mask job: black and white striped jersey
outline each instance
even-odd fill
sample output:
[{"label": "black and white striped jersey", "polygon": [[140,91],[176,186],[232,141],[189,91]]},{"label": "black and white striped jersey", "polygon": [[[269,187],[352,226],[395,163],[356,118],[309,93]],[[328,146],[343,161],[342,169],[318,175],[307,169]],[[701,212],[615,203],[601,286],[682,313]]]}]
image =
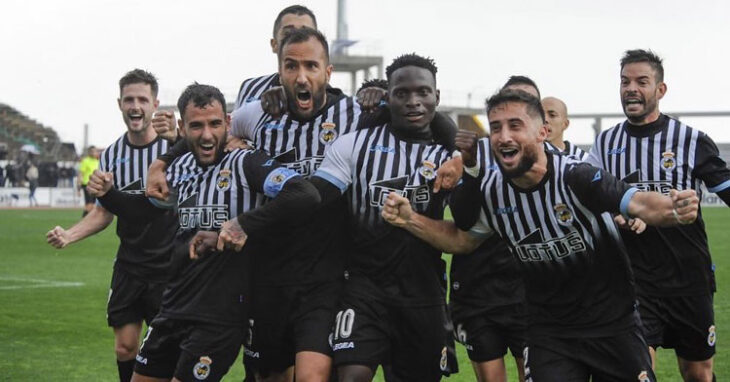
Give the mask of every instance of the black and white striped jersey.
[{"label": "black and white striped jersey", "polygon": [[562,151],[563,155],[573,156],[578,159],[582,161],[586,161],[589,154],[585,151],[580,148],[576,145],[566,140],[565,142],[564,140],[565,150]]},{"label": "black and white striped jersey", "polygon": [[[524,284],[516,261],[505,242],[499,235],[492,235],[473,252],[469,254],[454,255],[451,262],[450,279],[451,290],[450,300],[454,317],[464,317],[474,315],[475,312],[483,313],[486,308],[495,308],[509,305],[525,303]],[[478,141],[477,152],[477,158],[480,170],[480,180],[488,179],[484,174],[491,171],[500,171],[489,147],[489,138],[483,138]],[[479,205],[472,208],[478,209]]]},{"label": "black and white striped jersey", "polygon": [[173,275],[163,296],[160,315],[171,318],[209,322],[227,325],[239,325],[244,322],[244,297],[249,281],[249,257],[258,255],[260,246],[255,238],[249,238],[242,252],[227,251],[206,255],[194,261],[189,260],[186,250],[190,239],[198,231],[217,231],[224,222],[261,205],[265,197],[274,198],[288,180],[299,175],[293,171],[282,167],[261,151],[245,150],[235,150],[223,156],[219,162],[205,167],[199,166],[192,153],[188,153],[175,160],[167,171],[169,184],[178,191],[177,204],[179,232],[176,241],[176,249],[172,264]]},{"label": "black and white striped jersey", "polygon": [[[326,149],[342,135],[356,130],[361,122],[359,105],[353,98],[345,96],[335,89],[327,89],[327,104],[309,120],[301,121],[294,119],[287,113],[277,120],[263,111],[260,101],[253,101],[245,104],[233,113],[232,134],[250,140],[258,148],[266,152],[275,159],[305,177],[311,176],[321,164]],[[335,280],[342,277],[342,260],[346,242],[344,200],[317,211],[310,223],[287,232],[287,237],[283,238],[273,231],[267,241],[271,255],[259,257],[256,261],[256,284],[278,285],[297,284]]]},{"label": "black and white striped jersey", "polygon": [[543,335],[569,337],[610,335],[634,325],[633,315],[635,298],[633,282],[629,262],[615,225],[609,212],[626,212],[632,195],[637,191],[606,172],[570,157],[554,154],[547,149],[547,173],[540,183],[529,189],[522,189],[504,178],[501,171],[490,171],[481,183],[484,205],[480,222],[471,230],[475,233],[487,234],[492,229],[506,240],[523,271],[529,315],[528,335],[532,340]]},{"label": "black and white striped jersey", "polygon": [[259,99],[263,92],[275,86],[280,86],[278,73],[271,74],[247,79],[243,81],[239,89],[235,104],[235,108],[234,110],[239,108],[246,103],[248,103]]},{"label": "black and white striped jersey", "polygon": [[449,151],[439,144],[411,142],[397,138],[389,124],[341,136],[327,152],[323,163],[315,175],[324,179],[335,185],[345,194],[350,214],[350,227],[353,243],[347,263],[347,269],[352,277],[365,276],[378,286],[380,298],[402,305],[418,305],[443,304],[444,296],[442,282],[445,274],[439,251],[402,229],[393,227],[382,219],[381,211],[389,192],[397,192],[409,199],[415,211],[435,219],[442,219],[445,205],[444,193],[433,194],[432,187],[438,168],[449,156]]},{"label": "black and white striped jersey", "polygon": [[[701,183],[705,184],[710,192],[718,192],[730,188],[730,173],[725,162],[721,159],[716,145],[706,134],[665,115],[661,115],[657,121],[643,126],[632,126],[626,121],[600,133],[591,149],[589,161],[593,165],[603,168],[615,176],[640,189],[668,194],[670,189],[695,189],[701,199],[702,194]],[[647,227],[646,231],[639,235],[626,231],[622,235],[630,253],[639,292],[652,295],[681,295],[704,294],[714,290],[714,274],[701,212],[695,224],[672,227]]]},{"label": "black and white striped jersey", "polygon": [[[147,280],[160,281],[166,280],[168,273],[166,269],[169,259],[172,242],[176,229],[175,225],[176,217],[172,211],[144,224],[132,223],[122,218],[118,218],[117,233],[120,239],[115,265],[136,276]],[[149,144],[142,146],[135,146],[130,143],[125,133],[111,145],[103,151],[100,157],[100,171],[113,173],[113,184],[116,189],[131,194],[143,194],[146,182],[147,171],[149,164],[168,149],[167,141],[158,137]]]}]

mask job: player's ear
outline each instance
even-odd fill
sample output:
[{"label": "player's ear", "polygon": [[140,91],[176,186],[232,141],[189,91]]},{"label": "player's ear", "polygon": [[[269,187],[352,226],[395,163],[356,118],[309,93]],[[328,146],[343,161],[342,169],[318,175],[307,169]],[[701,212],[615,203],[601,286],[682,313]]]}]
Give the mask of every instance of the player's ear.
[{"label": "player's ear", "polygon": [[278,54],[278,43],[276,39],[275,38],[271,38],[270,40],[270,44],[272,51],[272,53],[277,54]]},{"label": "player's ear", "polygon": [[229,113],[227,113],[225,118],[226,130],[226,131],[230,132],[231,128],[231,119],[232,121],[231,114]]},{"label": "player's ear", "polygon": [[177,120],[178,124],[179,131],[182,137],[185,137],[186,135],[186,129],[184,128],[184,124],[182,118],[181,118]]},{"label": "player's ear", "polygon": [[440,90],[438,89],[437,88],[435,92],[436,98],[436,105],[437,107],[440,103]]},{"label": "player's ear", "polygon": [[566,119],[565,129],[564,127],[563,131],[567,130],[570,124],[570,120],[568,119]]},{"label": "player's ear", "polygon": [[660,82],[657,87],[657,100],[661,100],[666,93],[667,91],[667,87],[666,83],[662,82]]},{"label": "player's ear", "polygon": [[153,102],[155,111],[157,111],[157,110],[159,106],[159,99],[155,98],[154,103]]},{"label": "player's ear", "polygon": [[332,64],[328,64],[326,68],[325,69],[327,82],[328,84],[333,70],[333,66]]},{"label": "player's ear", "polygon": [[121,98],[118,98],[117,100],[118,106],[120,110],[121,111],[122,111],[121,100]]}]

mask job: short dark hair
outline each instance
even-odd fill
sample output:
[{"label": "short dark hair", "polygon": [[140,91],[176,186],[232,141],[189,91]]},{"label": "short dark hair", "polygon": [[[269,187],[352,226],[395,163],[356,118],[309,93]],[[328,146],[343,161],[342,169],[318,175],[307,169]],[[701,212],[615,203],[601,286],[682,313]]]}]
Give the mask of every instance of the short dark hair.
[{"label": "short dark hair", "polygon": [[360,87],[356,93],[364,89],[369,88],[375,87],[380,88],[386,90],[388,89],[388,81],[383,79],[370,79],[363,81]]},{"label": "short dark hair", "polygon": [[420,56],[414,53],[402,55],[394,59],[392,63],[386,68],[386,76],[389,82],[390,81],[392,73],[401,68],[408,66],[414,66],[426,69],[431,72],[435,79],[436,78],[437,68],[433,59],[426,57]]},{"label": "short dark hair", "polygon": [[311,10],[304,6],[300,5],[293,5],[283,9],[278,15],[275,21],[273,29],[273,37],[276,38],[278,29],[281,27],[281,22],[284,16],[288,14],[292,14],[300,16],[303,15],[308,15],[312,20],[316,29],[317,23],[316,18],[314,14]]},{"label": "short dark hair", "polygon": [[126,73],[119,81],[120,94],[125,86],[132,84],[140,83],[144,83],[150,85],[153,96],[156,98],[158,93],[158,83],[156,77],[151,73],[141,69],[135,69]]},{"label": "short dark hair", "polygon": [[644,62],[648,63],[656,73],[655,77],[656,83],[663,82],[664,77],[663,60],[651,50],[636,49],[632,50],[627,50],[621,60],[621,70],[623,70],[624,66],[628,64]]},{"label": "short dark hair", "polygon": [[185,109],[192,100],[194,107],[202,108],[208,105],[212,105],[213,101],[217,101],[221,104],[224,115],[226,112],[226,102],[224,97],[220,90],[213,86],[201,84],[194,82],[185,89],[178,99],[177,106],[182,119],[184,120],[185,113]]},{"label": "short dark hair", "polygon": [[535,82],[530,78],[526,76],[520,75],[514,75],[510,76],[506,83],[502,87],[501,89],[504,89],[512,85],[527,85],[535,88],[538,94],[538,98],[541,98],[541,94],[539,89]]},{"label": "short dark hair", "polygon": [[509,102],[517,102],[525,104],[527,107],[527,113],[534,117],[540,117],[542,122],[545,123],[545,113],[541,103],[540,99],[522,90],[516,89],[502,89],[486,100],[486,109],[487,115],[497,106]]},{"label": "short dark hair", "polygon": [[281,59],[281,54],[286,45],[305,42],[313,37],[321,43],[325,51],[327,63],[329,63],[329,48],[326,37],[318,30],[306,27],[298,28],[293,30],[285,36],[280,45],[278,55]]}]

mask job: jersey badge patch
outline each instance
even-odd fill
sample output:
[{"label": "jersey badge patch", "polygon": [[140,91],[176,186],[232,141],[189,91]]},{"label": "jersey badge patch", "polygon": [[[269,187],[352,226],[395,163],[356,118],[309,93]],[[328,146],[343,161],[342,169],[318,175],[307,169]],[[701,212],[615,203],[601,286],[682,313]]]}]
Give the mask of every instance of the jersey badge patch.
[{"label": "jersey badge patch", "polygon": [[231,169],[221,169],[218,174],[216,185],[216,189],[219,191],[224,192],[229,190],[231,186]]},{"label": "jersey badge patch", "polygon": [[329,122],[323,122],[320,126],[321,130],[319,136],[320,142],[324,144],[329,144],[333,142],[338,136],[335,123]]},{"label": "jersey badge patch", "polygon": [[446,371],[447,369],[448,364],[447,359],[447,348],[448,347],[444,346],[441,352],[441,357],[439,365],[441,371]]},{"label": "jersey badge patch", "polygon": [[665,151],[667,152],[662,153],[662,158],[661,162],[663,170],[669,171],[673,170],[676,166],[675,156],[673,152],[669,151]]},{"label": "jersey badge patch", "polygon": [[206,356],[201,356],[198,363],[194,366],[193,371],[193,375],[195,379],[200,380],[204,380],[210,375],[212,361],[210,357]]},{"label": "jersey badge patch", "polygon": [[435,163],[432,162],[427,160],[424,160],[418,170],[418,171],[422,176],[428,180],[433,180],[436,176],[436,167]]},{"label": "jersey badge patch", "polygon": [[561,203],[554,206],[555,215],[558,223],[564,226],[570,226],[573,221],[573,216],[571,211],[567,205]]},{"label": "jersey badge patch", "polygon": [[708,329],[708,335],[707,339],[708,345],[712,347],[715,346],[716,338],[716,330],[714,325],[711,325]]},{"label": "jersey badge patch", "polygon": [[647,371],[641,371],[636,379],[640,382],[650,382],[650,379]]}]

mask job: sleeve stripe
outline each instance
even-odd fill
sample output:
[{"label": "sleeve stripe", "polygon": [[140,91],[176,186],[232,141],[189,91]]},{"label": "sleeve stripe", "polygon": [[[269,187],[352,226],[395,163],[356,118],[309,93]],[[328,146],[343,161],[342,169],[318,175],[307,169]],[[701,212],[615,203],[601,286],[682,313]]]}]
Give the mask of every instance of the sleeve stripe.
[{"label": "sleeve stripe", "polygon": [[728,180],[726,181],[713,187],[708,187],[708,191],[712,193],[716,193],[724,190],[728,188],[730,188],[730,180]]},{"label": "sleeve stripe", "polygon": [[343,193],[347,190],[348,184],[347,184],[334,176],[325,171],[321,169],[318,169],[313,176],[317,176],[331,183],[340,189],[341,192]]},{"label": "sleeve stripe", "polygon": [[620,205],[619,211],[625,218],[630,219],[628,211],[629,203],[634,194],[640,190],[636,189],[638,188],[632,187],[625,192],[621,200]]}]

